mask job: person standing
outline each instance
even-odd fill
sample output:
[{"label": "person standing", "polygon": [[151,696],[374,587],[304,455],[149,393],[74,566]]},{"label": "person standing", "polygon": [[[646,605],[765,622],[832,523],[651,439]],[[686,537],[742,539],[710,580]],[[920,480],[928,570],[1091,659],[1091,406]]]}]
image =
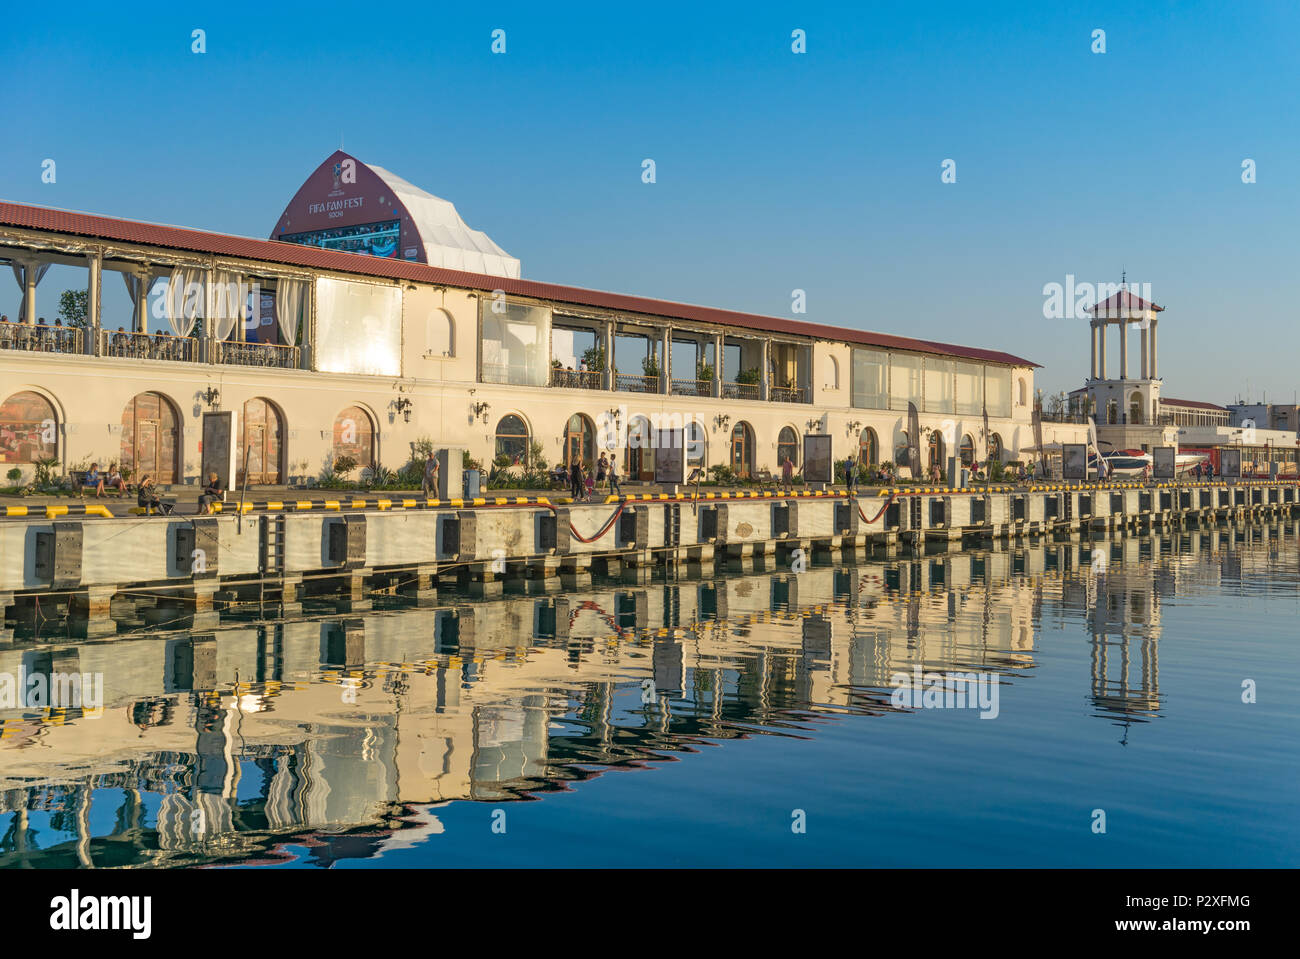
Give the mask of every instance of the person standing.
[{"label": "person standing", "polygon": [[422,484],[422,491],[425,496],[436,498],[439,494],[440,465],[433,451],[430,450],[425,461]]},{"label": "person standing", "polygon": [[851,451],[845,462],[845,473],[847,490],[850,495],[854,493],[857,483],[858,478],[856,461],[854,456]]},{"label": "person standing", "polygon": [[781,469],[782,471],[782,480],[786,493],[792,492],[794,467],[792,461],[788,455],[784,459]]},{"label": "person standing", "polygon": [[609,491],[617,496],[621,496],[621,491],[618,480],[617,457],[611,457],[608,462],[606,470]]},{"label": "person standing", "polygon": [[581,462],[576,457],[570,465],[570,488],[571,496],[574,502],[580,502],[583,491],[583,480]]},{"label": "person standing", "polygon": [[606,454],[603,450],[599,457],[597,464],[595,480],[597,484],[605,482],[608,474],[608,470],[609,462]]}]

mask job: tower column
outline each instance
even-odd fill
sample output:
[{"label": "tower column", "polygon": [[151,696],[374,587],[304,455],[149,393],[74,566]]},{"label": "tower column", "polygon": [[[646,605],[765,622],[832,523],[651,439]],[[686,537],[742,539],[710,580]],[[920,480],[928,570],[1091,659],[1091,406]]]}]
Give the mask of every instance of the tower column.
[{"label": "tower column", "polygon": [[1150,378],[1149,363],[1149,348],[1148,344],[1150,329],[1150,320],[1140,325],[1140,378],[1145,379]]},{"label": "tower column", "polygon": [[1153,317],[1150,322],[1150,378],[1154,379],[1158,378],[1157,345],[1157,322]]},{"label": "tower column", "polygon": [[1095,320],[1090,323],[1090,339],[1091,355],[1090,378],[1095,380],[1098,376],[1098,354],[1097,347],[1098,325]]},{"label": "tower column", "polygon": [[1120,338],[1120,380],[1126,380],[1128,372],[1128,352],[1127,343],[1128,341],[1127,330],[1128,323],[1126,318],[1121,318],[1119,322]]},{"label": "tower column", "polygon": [[1107,324],[1104,320],[1098,327],[1098,335],[1099,339],[1098,348],[1099,357],[1098,370],[1098,377],[1103,380],[1106,379],[1106,332]]}]

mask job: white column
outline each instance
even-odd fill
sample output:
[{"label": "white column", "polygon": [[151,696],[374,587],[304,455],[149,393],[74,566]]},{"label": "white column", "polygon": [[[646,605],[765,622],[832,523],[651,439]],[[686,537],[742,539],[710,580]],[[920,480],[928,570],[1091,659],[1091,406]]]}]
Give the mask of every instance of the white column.
[{"label": "white column", "polygon": [[147,315],[148,297],[150,282],[150,271],[147,266],[135,272],[140,284],[138,297],[135,305],[133,320],[134,332],[143,333],[147,331]]},{"label": "white column", "polygon": [[1150,326],[1149,322],[1140,327],[1140,378],[1145,379],[1150,378],[1149,355],[1149,349],[1148,345]]},{"label": "white column", "polygon": [[1106,332],[1107,324],[1104,320],[1098,327],[1099,346],[1099,362],[1098,367],[1099,379],[1106,380]]},{"label": "white column", "polygon": [[21,322],[30,326],[36,324],[36,273],[39,263],[35,260],[26,260],[23,264],[24,290],[24,310]]},{"label": "white column", "polygon": [[660,370],[661,383],[659,392],[666,394],[671,393],[671,372],[670,367],[671,345],[671,327],[664,329],[662,342],[663,342]]},{"label": "white column", "polygon": [[1095,380],[1098,376],[1098,352],[1097,348],[1098,330],[1098,325],[1095,320],[1090,323],[1090,341],[1091,355],[1090,378]]},{"label": "white column", "polygon": [[1119,323],[1120,337],[1120,380],[1126,380],[1128,372],[1128,351],[1127,344],[1128,340],[1127,329],[1128,324],[1127,319],[1122,318]]},{"label": "white column", "polygon": [[721,388],[724,344],[724,338],[722,334],[714,334],[714,354],[712,396],[721,397],[722,392]]},{"label": "white column", "polygon": [[1157,347],[1157,322],[1153,317],[1150,322],[1150,362],[1151,368],[1150,375],[1153,379],[1158,378]]},{"label": "white column", "polygon": [[604,390],[612,390],[614,385],[613,378],[613,354],[614,324],[608,320],[604,325],[603,332],[603,349],[605,364],[602,373],[602,382]]},{"label": "white column", "polygon": [[101,291],[102,287],[102,253],[95,252],[88,255],[87,315],[85,333],[87,341],[84,345],[84,352],[88,355],[97,355],[99,351],[99,335],[102,319]]}]

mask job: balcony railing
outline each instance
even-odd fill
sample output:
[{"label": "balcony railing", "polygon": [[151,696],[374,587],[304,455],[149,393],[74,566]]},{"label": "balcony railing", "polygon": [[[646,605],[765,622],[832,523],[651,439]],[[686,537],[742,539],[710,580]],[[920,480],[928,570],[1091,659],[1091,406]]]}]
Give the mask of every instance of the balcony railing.
[{"label": "balcony railing", "polygon": [[296,369],[298,365],[299,347],[260,343],[217,342],[215,361],[222,364],[287,369]]},{"label": "balcony railing", "polygon": [[671,393],[674,395],[708,397],[712,395],[712,380],[672,379],[671,384]]},{"label": "balcony railing", "polygon": [[724,398],[737,399],[757,400],[761,398],[761,386],[757,384],[745,384],[725,381],[722,385],[722,394]]},{"label": "balcony railing", "polygon": [[552,368],[550,382],[551,387],[561,388],[599,390],[603,388],[603,372],[582,370],[576,371],[568,369]]},{"label": "balcony railing", "polygon": [[770,390],[770,398],[772,402],[805,403],[809,402],[807,388],[797,387],[772,386]]},{"label": "balcony railing", "polygon": [[183,361],[192,362],[197,358],[197,341],[193,338],[118,331],[99,330],[99,355],[139,359]]},{"label": "balcony railing", "polygon": [[66,354],[81,354],[85,346],[81,329],[41,326],[31,326],[23,324],[6,323],[0,325],[0,349]]},{"label": "balcony railing", "polygon": [[655,376],[649,376],[619,373],[615,375],[615,389],[621,391],[644,393],[657,393],[659,389],[659,378]]}]

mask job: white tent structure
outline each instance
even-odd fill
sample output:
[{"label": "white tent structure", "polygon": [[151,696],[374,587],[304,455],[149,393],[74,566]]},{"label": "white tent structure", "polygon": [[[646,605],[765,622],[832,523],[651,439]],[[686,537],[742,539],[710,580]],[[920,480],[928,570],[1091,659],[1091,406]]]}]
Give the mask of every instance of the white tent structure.
[{"label": "white tent structure", "polygon": [[406,208],[415,224],[423,243],[428,265],[488,275],[518,279],[521,274],[520,261],[508,254],[483,232],[469,227],[461,217],[452,203],[427,192],[385,169],[368,163],[370,170],[385,182],[397,200]]}]

